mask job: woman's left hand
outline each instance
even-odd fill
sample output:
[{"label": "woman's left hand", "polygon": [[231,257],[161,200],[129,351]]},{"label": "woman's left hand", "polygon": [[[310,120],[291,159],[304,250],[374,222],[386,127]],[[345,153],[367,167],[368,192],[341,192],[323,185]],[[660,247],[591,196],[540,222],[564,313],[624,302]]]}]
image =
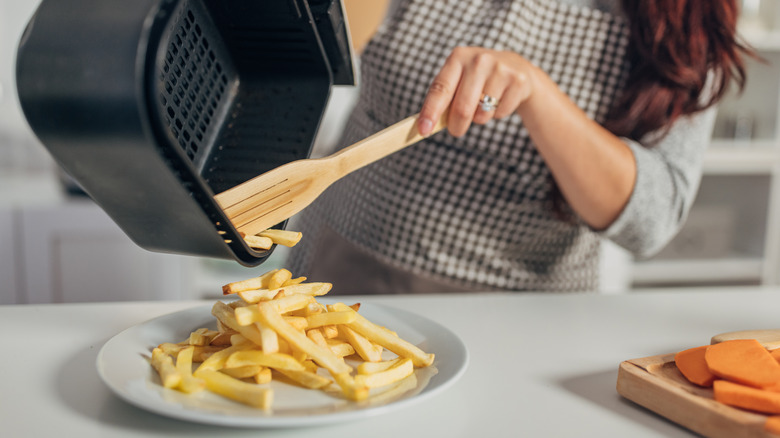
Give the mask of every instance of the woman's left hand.
[{"label": "woman's left hand", "polygon": [[[492,119],[507,117],[516,111],[520,105],[530,97],[533,91],[534,77],[539,70],[516,52],[499,51],[478,47],[457,47],[452,52],[431,84],[419,116],[418,129],[421,135],[426,136],[430,134],[436,119],[437,121],[449,106],[448,129],[451,135],[458,137],[464,135],[471,123],[484,124]],[[496,105],[488,105],[484,110],[480,102],[485,95],[496,100]]]}]

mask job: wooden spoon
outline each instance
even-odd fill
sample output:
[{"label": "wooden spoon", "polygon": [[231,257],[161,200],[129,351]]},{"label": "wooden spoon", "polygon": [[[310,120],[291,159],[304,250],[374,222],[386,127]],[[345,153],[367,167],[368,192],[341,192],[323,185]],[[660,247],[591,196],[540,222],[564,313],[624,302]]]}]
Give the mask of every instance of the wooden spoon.
[{"label": "wooden spoon", "polygon": [[[351,172],[424,139],[418,132],[417,123],[418,114],[403,120],[359,142],[325,158],[298,160],[278,167],[215,196],[217,202],[237,229],[248,235],[254,235],[271,227],[293,216],[312,202],[330,185]],[[447,111],[435,125],[432,134],[446,127]]]}]

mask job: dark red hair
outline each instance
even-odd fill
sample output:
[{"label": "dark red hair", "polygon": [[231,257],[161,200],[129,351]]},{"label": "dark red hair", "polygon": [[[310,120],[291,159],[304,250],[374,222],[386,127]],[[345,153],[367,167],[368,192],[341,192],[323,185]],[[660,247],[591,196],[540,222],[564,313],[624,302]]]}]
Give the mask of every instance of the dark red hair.
[{"label": "dark red hair", "polygon": [[624,91],[618,97],[605,123],[606,127],[617,135],[639,140],[646,134],[661,129],[662,134],[680,116],[696,113],[717,103],[724,95],[732,81],[740,90],[745,86],[746,76],[743,55],[755,56],[754,52],[737,38],[736,25],[739,9],[737,0],[623,0],[622,4],[630,26],[630,71]]}]

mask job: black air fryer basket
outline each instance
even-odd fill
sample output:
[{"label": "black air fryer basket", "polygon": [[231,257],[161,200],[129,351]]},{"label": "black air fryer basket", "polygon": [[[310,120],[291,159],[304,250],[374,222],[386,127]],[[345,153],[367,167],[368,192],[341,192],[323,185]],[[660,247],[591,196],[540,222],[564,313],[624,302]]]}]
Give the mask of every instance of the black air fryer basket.
[{"label": "black air fryer basket", "polygon": [[22,108],[30,126],[61,167],[84,189],[139,246],[154,251],[233,259],[249,267],[261,264],[271,252],[250,250],[212,196],[269,170],[296,159],[308,158],[332,85],[352,85],[355,80],[342,4],[337,0],[43,0],[22,38],[17,57],[17,85]]}]

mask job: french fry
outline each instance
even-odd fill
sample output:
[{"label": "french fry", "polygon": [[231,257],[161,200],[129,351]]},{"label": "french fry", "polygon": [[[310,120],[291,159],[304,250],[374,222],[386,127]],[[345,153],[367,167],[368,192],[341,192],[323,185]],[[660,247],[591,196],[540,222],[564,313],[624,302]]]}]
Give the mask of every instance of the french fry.
[{"label": "french fry", "polygon": [[258,365],[244,365],[246,366],[230,367],[223,367],[220,371],[232,377],[239,379],[251,378],[262,372],[265,367]]},{"label": "french fry", "polygon": [[222,287],[224,296],[225,295],[231,294],[246,290],[261,289],[268,289],[268,279],[280,270],[276,269],[266,273],[261,276],[227,284]]},{"label": "french fry", "polygon": [[179,390],[186,393],[195,393],[204,390],[206,386],[205,382],[201,379],[194,377],[192,373],[193,355],[195,349],[194,345],[182,350],[177,354],[175,367],[181,376],[181,380],[177,388]]},{"label": "french fry", "polygon": [[212,315],[222,322],[223,324],[237,332],[247,339],[259,346],[262,346],[262,337],[255,325],[241,325],[236,321],[235,310],[230,308],[231,307],[220,301],[216,301],[212,308]]},{"label": "french fry", "polygon": [[227,330],[219,332],[219,334],[214,337],[210,342],[210,346],[230,346],[231,344],[230,340],[232,335],[238,333],[231,329],[227,329]]},{"label": "french fry", "polygon": [[284,230],[272,229],[268,229],[258,233],[258,236],[270,238],[274,243],[285,246],[290,247],[294,246],[301,240],[302,236],[302,232],[297,232]]},{"label": "french fry", "polygon": [[306,317],[307,327],[312,328],[316,328],[327,325],[346,324],[352,322],[356,319],[356,312],[352,311],[346,312],[333,311],[335,312],[326,312],[310,315]]},{"label": "french fry", "polygon": [[258,373],[253,376],[253,379],[256,384],[263,384],[268,383],[272,381],[272,373],[270,368],[263,367]]},{"label": "french fry", "polygon": [[349,374],[353,369],[345,363],[343,359],[335,355],[331,351],[316,344],[304,334],[290,326],[271,303],[260,303],[258,306],[261,323],[275,330],[279,336],[285,339],[293,348],[303,352],[310,356],[316,363],[325,368],[333,374],[341,374],[345,373]]},{"label": "french fry", "polygon": [[303,369],[304,370],[276,370],[281,374],[293,381],[307,388],[314,389],[320,389],[333,383],[330,379],[307,370]]},{"label": "french fry", "polygon": [[325,338],[321,330],[319,329],[311,329],[306,331],[306,335],[314,342],[324,348],[329,348]]},{"label": "french fry", "polygon": [[200,328],[191,333],[188,342],[190,345],[194,345],[201,346],[209,345],[214,337],[216,337],[219,333],[218,331],[210,330],[206,328]]},{"label": "french fry", "polygon": [[405,358],[386,370],[370,374],[358,374],[355,378],[356,384],[360,386],[366,386],[370,388],[375,388],[391,384],[411,375],[414,371],[414,367],[411,358]]},{"label": "french fry", "polygon": [[393,359],[385,361],[375,362],[364,362],[359,364],[357,368],[357,374],[371,374],[387,370],[387,369],[391,368],[397,364],[405,358],[398,357]]},{"label": "french fry", "polygon": [[277,295],[278,291],[277,289],[273,290],[265,289],[252,289],[250,290],[240,291],[236,293],[243,301],[249,304],[253,304],[257,303],[261,301],[266,301],[272,299]]},{"label": "french fry", "polygon": [[210,369],[207,369],[200,372],[200,377],[205,380],[208,390],[225,397],[248,405],[262,409],[269,409],[271,405],[273,397],[273,391],[269,388],[242,381],[229,376],[221,372]]},{"label": "french fry", "polygon": [[257,350],[244,350],[232,353],[227,359],[224,366],[227,368],[232,368],[251,365],[258,365],[274,369],[293,370],[304,370],[303,365],[292,356],[281,353],[267,353]]},{"label": "french fry", "polygon": [[355,354],[355,350],[353,346],[348,343],[343,341],[334,340],[325,340],[328,347],[333,353],[340,357],[345,357],[350,355]]},{"label": "french fry", "polygon": [[[313,298],[307,295],[296,294],[266,302],[273,307],[278,313],[282,314],[305,307]],[[253,305],[235,309],[234,315],[234,319],[239,326],[248,326],[260,320],[258,306]],[[304,325],[306,320],[302,318]]]},{"label": "french fry", "polygon": [[272,239],[268,237],[259,236],[255,235],[247,235],[243,237],[245,241],[250,248],[257,249],[262,249],[267,250],[271,248],[274,243]]},{"label": "french fry", "polygon": [[200,373],[205,370],[220,370],[224,367],[228,357],[232,354],[236,352],[252,348],[252,343],[241,343],[243,344],[233,345],[213,354],[199,365],[193,373],[195,377],[200,377]]},{"label": "french fry", "polygon": [[[416,346],[401,338],[387,330],[374,324],[356,312],[356,319],[354,322],[347,324],[349,328],[398,355],[411,358],[415,366],[422,367],[430,366],[434,360],[434,355],[426,353]],[[341,303],[336,303],[332,307],[337,310],[353,310],[349,307]]]},{"label": "french fry", "polygon": [[323,326],[321,328],[323,335],[326,339],[330,339],[335,338],[339,335],[337,326]]},{"label": "french fry", "polygon": [[[377,349],[374,344],[364,337],[345,325],[338,326],[339,335],[349,343],[363,360],[369,362],[378,362],[382,360],[381,349]],[[350,312],[354,315],[358,314],[355,312]]]},{"label": "french fry", "polygon": [[163,350],[159,348],[154,348],[152,351],[150,363],[158,373],[162,384],[166,388],[176,388],[181,382],[181,375],[174,365],[172,356],[163,352]]},{"label": "french fry", "polygon": [[284,282],[281,287],[283,287],[295,285],[303,283],[307,278],[307,277],[300,276],[302,277],[292,278]]},{"label": "french fry", "polygon": [[285,269],[280,269],[273,274],[268,281],[267,289],[279,289],[284,283],[292,278],[292,274],[289,270]]}]

